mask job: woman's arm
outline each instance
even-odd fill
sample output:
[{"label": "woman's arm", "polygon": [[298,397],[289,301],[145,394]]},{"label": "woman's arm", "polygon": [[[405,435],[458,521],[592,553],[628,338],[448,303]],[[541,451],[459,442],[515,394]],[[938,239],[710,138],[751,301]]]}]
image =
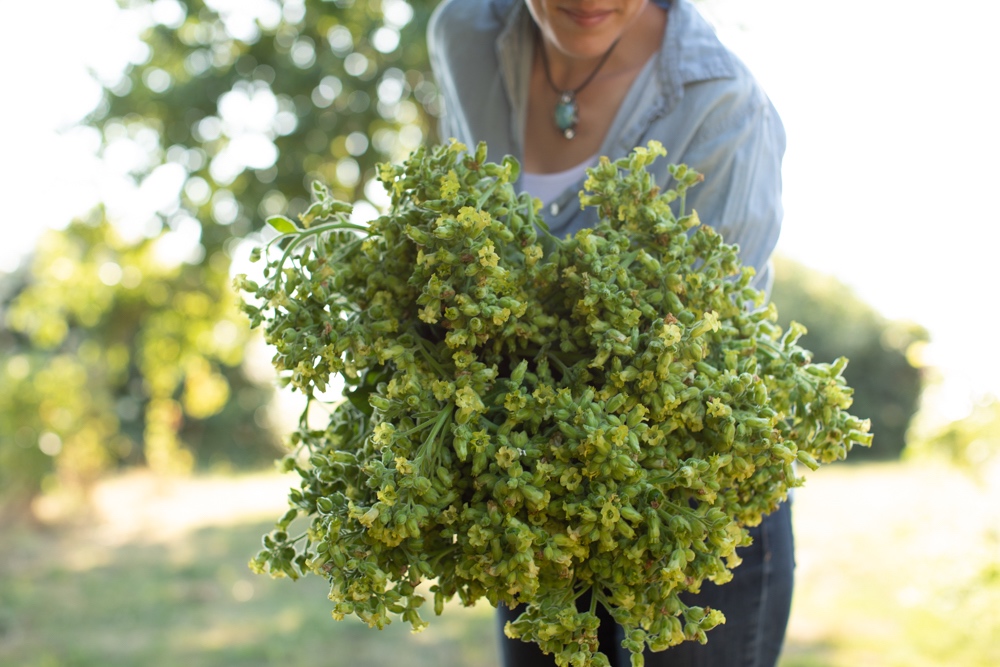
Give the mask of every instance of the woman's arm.
[{"label": "woman's arm", "polygon": [[719,231],[726,242],[739,245],[741,261],[746,266],[752,266],[758,272],[753,284],[759,289],[770,290],[771,278],[768,262],[778,240],[783,212],[781,200],[781,163],[785,148],[785,132],[776,111],[764,94],[753,83],[748,95],[739,95],[722,102],[708,115],[687,149],[679,160],[704,175],[705,180],[688,193],[686,209],[697,211],[701,220]]}]

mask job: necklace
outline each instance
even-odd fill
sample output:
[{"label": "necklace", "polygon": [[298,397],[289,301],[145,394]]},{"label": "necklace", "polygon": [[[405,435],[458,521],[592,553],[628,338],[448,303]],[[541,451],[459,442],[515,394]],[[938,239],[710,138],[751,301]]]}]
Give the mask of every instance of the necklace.
[{"label": "necklace", "polygon": [[544,44],[539,40],[539,46],[544,70],[548,84],[560,96],[554,110],[554,120],[557,127],[567,140],[573,139],[576,134],[576,127],[579,115],[579,108],[576,98],[577,94],[589,84],[607,61],[619,40],[615,41],[604,54],[595,68],[580,86],[574,89],[561,90],[553,81]]}]

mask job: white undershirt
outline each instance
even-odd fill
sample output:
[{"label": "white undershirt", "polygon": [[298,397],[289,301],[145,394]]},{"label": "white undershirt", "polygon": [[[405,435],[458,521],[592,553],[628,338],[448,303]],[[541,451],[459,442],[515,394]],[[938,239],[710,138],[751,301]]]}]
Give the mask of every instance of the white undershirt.
[{"label": "white undershirt", "polygon": [[526,172],[521,174],[521,190],[528,193],[542,201],[543,205],[547,205],[554,200],[568,188],[577,184],[584,176],[586,169],[596,164],[599,156],[595,154],[583,162],[564,171],[543,174]]}]

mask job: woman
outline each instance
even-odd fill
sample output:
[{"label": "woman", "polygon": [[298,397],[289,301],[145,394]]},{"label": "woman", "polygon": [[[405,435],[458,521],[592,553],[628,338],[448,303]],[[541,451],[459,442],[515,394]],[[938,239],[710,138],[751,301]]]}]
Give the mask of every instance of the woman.
[{"label": "woman", "polygon": [[[440,133],[471,145],[486,140],[494,159],[509,153],[522,162],[520,188],[543,200],[545,217],[553,233],[561,236],[595,224],[594,210],[581,211],[577,199],[587,169],[603,154],[615,159],[655,138],[667,148],[671,162],[683,162],[705,175],[705,181],[688,194],[687,201],[705,223],[715,226],[727,242],[739,244],[742,262],[757,269],[756,287],[770,288],[769,257],[777,240],[782,212],[780,170],[785,141],[782,125],[770,102],[745,67],[719,41],[708,24],[686,0],[446,0],[434,13],[428,34],[432,63],[445,104]],[[710,632],[707,646],[689,642],[657,654],[646,652],[647,666],[771,667],[777,660],[787,622],[792,588],[793,548],[788,503],[751,531],[755,543],[740,551],[743,561],[731,582],[719,587],[707,583],[689,602],[723,610],[727,623]],[[505,638],[501,640],[504,665],[526,667],[554,664],[533,645]],[[600,648],[619,666],[629,664],[619,629],[604,615]],[[666,159],[650,167],[660,185],[667,185]],[[500,609],[500,624],[517,616],[517,610]]]}]

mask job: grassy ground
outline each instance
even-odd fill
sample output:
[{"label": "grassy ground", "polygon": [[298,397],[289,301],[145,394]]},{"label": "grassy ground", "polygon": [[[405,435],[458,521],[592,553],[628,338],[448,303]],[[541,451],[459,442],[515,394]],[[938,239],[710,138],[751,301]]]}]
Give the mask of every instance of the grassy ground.
[{"label": "grassy ground", "polygon": [[[10,531],[0,536],[0,665],[33,667],[133,665],[190,667],[223,665],[356,666],[387,664],[490,667],[496,664],[496,639],[491,608],[450,608],[418,636],[399,623],[380,633],[354,621],[332,622],[322,580],[276,581],[250,574],[245,566],[274,517],[282,512],[286,481],[272,475],[169,481],[131,474],[100,486],[89,520],[38,531]],[[981,488],[944,469],[894,464],[858,467],[836,467],[814,474],[806,488],[797,491],[794,508],[797,537],[798,581],[788,644],[780,667],[922,667],[934,665],[988,666],[1000,664],[1000,574],[986,565],[1000,562],[1000,546],[988,536],[1000,526],[1000,482]],[[42,511],[53,516],[65,510],[52,502]]]},{"label": "grassy ground", "polygon": [[794,505],[797,548],[797,585],[783,667],[919,667],[942,666],[983,667],[1000,665],[1000,503],[1000,481],[995,474],[983,485],[976,485],[955,471],[939,466],[908,464],[884,464],[856,467],[839,465],[815,474],[797,494]]}]

